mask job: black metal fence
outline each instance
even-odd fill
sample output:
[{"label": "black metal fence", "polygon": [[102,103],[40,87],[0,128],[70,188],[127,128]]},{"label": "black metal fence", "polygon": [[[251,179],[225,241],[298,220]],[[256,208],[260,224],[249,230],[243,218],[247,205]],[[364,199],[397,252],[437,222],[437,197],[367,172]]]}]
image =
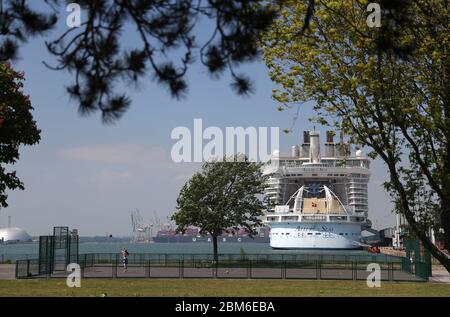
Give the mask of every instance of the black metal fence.
[{"label": "black metal fence", "polygon": [[[352,262],[383,263],[390,262],[401,263],[401,258],[383,254],[347,254],[343,255],[323,254],[246,254],[230,254],[226,253],[217,255],[219,262],[224,261],[240,261],[244,260],[261,261],[318,261],[331,263]],[[163,263],[175,260],[206,261],[213,261],[213,256],[211,253],[191,254],[146,253],[131,253],[128,257],[129,263],[141,263],[149,260],[154,262]],[[79,263],[92,262],[97,264],[119,262],[121,261],[121,254],[115,253],[88,253],[79,255]]]},{"label": "black metal fence", "polygon": [[421,244],[418,239],[411,240],[405,240],[406,248],[406,257],[402,261],[402,265],[405,271],[408,271],[415,274],[416,276],[427,279],[432,273],[432,264],[431,255],[429,251]]},{"label": "black metal fence", "polygon": [[[54,271],[55,248],[55,236],[39,236],[39,250],[38,269],[39,275],[49,274]],[[32,270],[31,274],[33,275],[34,273]]]},{"label": "black metal fence", "polygon": [[[285,254],[281,255],[267,254],[221,254],[218,261],[214,262],[211,254],[132,254],[128,259],[128,264],[126,268],[119,254],[81,254],[78,261],[83,278],[214,278],[247,279],[322,279],[345,280],[365,280],[372,271],[368,271],[368,264],[377,263],[381,268],[381,281],[423,281],[427,280],[416,276],[411,272],[405,271],[401,258],[381,255],[341,255]],[[56,271],[46,274],[39,274],[39,260],[21,260],[16,262],[16,278],[31,278],[36,277],[59,278],[65,278],[69,272],[61,271]]]}]

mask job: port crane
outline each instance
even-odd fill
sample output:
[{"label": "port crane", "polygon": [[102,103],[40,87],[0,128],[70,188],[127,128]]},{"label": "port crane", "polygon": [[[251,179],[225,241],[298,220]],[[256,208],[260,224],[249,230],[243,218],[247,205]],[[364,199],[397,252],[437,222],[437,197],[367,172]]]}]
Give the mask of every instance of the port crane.
[{"label": "port crane", "polygon": [[152,242],[153,231],[154,223],[150,222],[145,223],[140,211],[137,209],[131,212],[132,236],[131,243],[147,243]]}]

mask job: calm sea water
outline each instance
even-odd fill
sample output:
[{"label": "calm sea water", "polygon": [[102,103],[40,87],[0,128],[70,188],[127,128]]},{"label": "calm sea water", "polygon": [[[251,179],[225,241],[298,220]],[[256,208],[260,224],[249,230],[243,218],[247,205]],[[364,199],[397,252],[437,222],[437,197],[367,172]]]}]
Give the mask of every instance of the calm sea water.
[{"label": "calm sea water", "polygon": [[[160,243],[142,244],[120,243],[89,243],[79,243],[79,253],[120,253],[121,248],[126,248],[131,253],[155,253],[178,254],[207,254],[212,253],[212,243]],[[340,251],[334,250],[272,250],[268,243],[219,243],[219,253],[230,253],[239,254],[243,251],[247,254],[325,254],[344,255],[348,254],[357,255],[364,255],[369,253],[361,250],[344,250]],[[14,260],[30,258],[37,258],[38,252],[38,243],[28,243],[22,244],[0,245],[0,260],[5,260],[7,259]]]}]

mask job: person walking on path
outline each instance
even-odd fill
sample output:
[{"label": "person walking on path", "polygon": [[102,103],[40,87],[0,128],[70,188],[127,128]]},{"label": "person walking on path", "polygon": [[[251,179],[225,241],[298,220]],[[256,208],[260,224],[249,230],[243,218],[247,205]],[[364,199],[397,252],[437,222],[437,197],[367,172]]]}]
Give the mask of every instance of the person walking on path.
[{"label": "person walking on path", "polygon": [[124,272],[127,271],[128,267],[128,258],[129,254],[127,250],[128,249],[123,249],[122,252],[122,257]]}]

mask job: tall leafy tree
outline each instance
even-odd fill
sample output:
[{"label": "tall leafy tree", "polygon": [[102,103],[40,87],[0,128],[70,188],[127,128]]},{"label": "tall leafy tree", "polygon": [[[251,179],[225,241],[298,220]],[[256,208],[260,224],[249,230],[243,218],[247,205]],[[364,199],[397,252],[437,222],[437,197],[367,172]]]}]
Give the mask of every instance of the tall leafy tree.
[{"label": "tall leafy tree", "polygon": [[264,54],[271,78],[282,87],[274,92],[274,98],[282,104],[281,109],[312,100],[316,101],[317,121],[340,128],[349,134],[353,143],[371,147],[370,157],[379,157],[385,162],[391,178],[384,184],[395,204],[395,211],[406,218],[409,229],[440,262],[450,271],[450,258],[430,241],[429,229],[433,228],[444,242],[446,250],[450,250],[450,6],[446,0],[425,0],[409,1],[408,14],[415,27],[407,28],[396,28],[396,38],[402,47],[408,47],[412,50],[405,56],[394,51],[379,49],[379,39],[392,29],[391,20],[382,18],[382,26],[378,28],[369,28],[366,22],[367,14],[365,10],[368,1],[341,0],[337,1],[316,1],[313,18],[305,35],[301,37],[294,36],[302,26],[300,22],[309,10],[302,2],[287,0],[279,18],[265,40]]},{"label": "tall leafy tree", "polygon": [[[130,85],[147,78],[152,78],[167,88],[173,97],[180,98],[186,95],[188,87],[186,76],[189,66],[197,60],[206,67],[209,74],[218,79],[227,69],[232,78],[231,87],[238,95],[247,95],[253,91],[252,81],[247,75],[237,72],[238,66],[249,61],[257,60],[259,56],[258,40],[270,27],[273,20],[277,15],[284,0],[84,0],[75,2],[82,7],[81,26],[68,29],[46,41],[47,49],[56,59],[56,63],[46,64],[52,69],[71,72],[75,81],[67,87],[68,94],[78,103],[80,113],[85,115],[100,111],[104,122],[115,122],[132,103],[125,93],[118,91],[116,85],[121,82]],[[59,20],[65,20],[68,14],[65,6],[72,0],[44,0],[39,2],[39,11],[32,0],[0,0],[0,62],[16,58],[21,44],[36,36],[46,36],[55,26]],[[382,35],[376,39],[377,48],[407,56],[412,48],[399,40],[398,30],[403,28],[414,29],[416,24],[409,14],[410,7],[422,0],[378,0],[384,11],[384,18],[387,22]],[[305,31],[310,31],[309,23],[315,14],[315,8],[326,2],[331,3],[335,1],[298,0],[306,9],[306,13],[299,22],[301,25],[294,37],[302,37]],[[197,34],[199,24],[209,20],[210,30],[206,39],[199,40]],[[366,0],[352,0],[357,5],[367,4]],[[136,41],[129,41],[130,36],[138,37]]]},{"label": "tall leafy tree", "polygon": [[37,127],[31,112],[33,109],[31,105],[29,97],[22,92],[24,75],[13,70],[9,63],[0,63],[0,209],[8,206],[6,190],[24,189],[24,185],[16,175],[16,171],[9,171],[7,167],[17,162],[19,158],[19,148],[23,145],[32,145],[38,143],[40,139],[40,132]]},{"label": "tall leafy tree", "polygon": [[177,200],[177,210],[172,218],[176,223],[178,232],[184,233],[189,226],[199,227],[201,234],[210,234],[213,241],[214,261],[218,261],[218,243],[217,238],[226,230],[237,227],[244,228],[250,236],[256,235],[256,228],[262,224],[260,217],[264,211],[265,205],[261,197],[264,191],[266,178],[262,175],[261,164],[250,162],[246,159],[240,162],[228,160],[217,162],[205,162],[201,171],[193,175],[189,182],[184,185]]}]

